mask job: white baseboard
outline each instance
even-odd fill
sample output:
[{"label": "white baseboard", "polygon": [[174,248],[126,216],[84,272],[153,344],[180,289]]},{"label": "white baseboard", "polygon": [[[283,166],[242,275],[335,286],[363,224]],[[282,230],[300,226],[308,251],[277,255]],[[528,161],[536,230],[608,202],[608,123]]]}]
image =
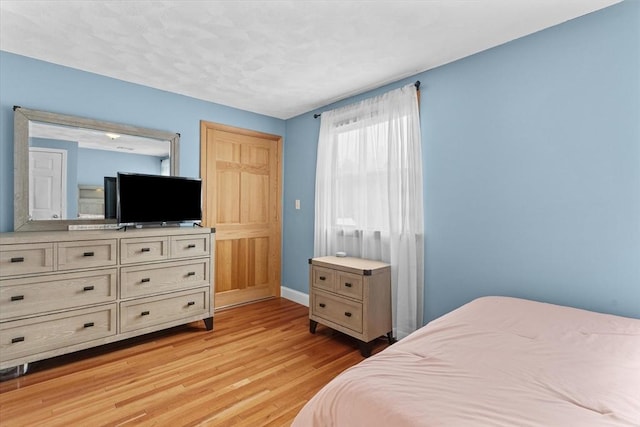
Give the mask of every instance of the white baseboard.
[{"label": "white baseboard", "polygon": [[281,297],[290,300],[308,307],[309,305],[309,295],[293,289],[282,286],[281,289]]}]

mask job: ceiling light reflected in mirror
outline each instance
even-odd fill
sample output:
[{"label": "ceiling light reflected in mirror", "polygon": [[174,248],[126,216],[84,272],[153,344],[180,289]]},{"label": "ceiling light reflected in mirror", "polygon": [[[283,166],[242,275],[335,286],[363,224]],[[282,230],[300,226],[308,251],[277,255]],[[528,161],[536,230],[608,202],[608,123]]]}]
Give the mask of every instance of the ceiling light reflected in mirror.
[{"label": "ceiling light reflected in mirror", "polygon": [[[39,138],[69,141],[73,141],[77,142],[79,147],[84,148],[97,149],[111,151],[122,151],[133,152],[137,154],[161,157],[169,157],[170,153],[170,142],[166,141],[138,136],[114,133],[84,128],[73,127],[41,122],[29,121],[29,136]],[[117,140],[117,145],[112,144]]]}]

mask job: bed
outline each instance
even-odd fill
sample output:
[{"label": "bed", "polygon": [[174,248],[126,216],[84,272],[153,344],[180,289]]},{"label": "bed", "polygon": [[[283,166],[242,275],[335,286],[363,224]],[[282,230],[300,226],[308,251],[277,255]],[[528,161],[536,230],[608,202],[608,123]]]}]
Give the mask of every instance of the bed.
[{"label": "bed", "polygon": [[302,409],[293,422],[292,427],[368,426],[640,426],[640,320],[510,297],[481,297],[433,321],[407,337],[339,375],[318,392]]}]

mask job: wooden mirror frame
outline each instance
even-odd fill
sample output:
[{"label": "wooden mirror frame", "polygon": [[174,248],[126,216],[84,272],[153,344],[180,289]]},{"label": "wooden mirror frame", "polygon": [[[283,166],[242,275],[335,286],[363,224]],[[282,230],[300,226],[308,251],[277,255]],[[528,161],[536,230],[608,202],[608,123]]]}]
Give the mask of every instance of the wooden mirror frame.
[{"label": "wooden mirror frame", "polygon": [[68,230],[70,225],[95,225],[115,223],[115,220],[101,219],[71,219],[49,220],[29,220],[29,122],[31,121],[89,129],[120,134],[125,134],[161,140],[170,141],[170,175],[179,175],[179,161],[178,157],[180,134],[128,125],[42,111],[27,109],[14,105],[14,231],[43,231]]}]

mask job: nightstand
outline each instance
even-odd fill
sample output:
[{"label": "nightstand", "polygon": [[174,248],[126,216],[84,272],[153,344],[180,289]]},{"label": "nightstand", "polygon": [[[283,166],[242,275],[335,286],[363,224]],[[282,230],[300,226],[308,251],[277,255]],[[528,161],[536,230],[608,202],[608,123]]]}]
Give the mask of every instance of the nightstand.
[{"label": "nightstand", "polygon": [[382,262],[359,258],[327,256],[309,259],[309,279],[310,301],[309,317],[310,321],[310,332],[315,333],[317,324],[320,323],[357,339],[361,353],[365,357],[370,356],[373,341],[379,337],[386,335],[390,343],[394,342],[391,317],[391,292],[390,265]]}]

